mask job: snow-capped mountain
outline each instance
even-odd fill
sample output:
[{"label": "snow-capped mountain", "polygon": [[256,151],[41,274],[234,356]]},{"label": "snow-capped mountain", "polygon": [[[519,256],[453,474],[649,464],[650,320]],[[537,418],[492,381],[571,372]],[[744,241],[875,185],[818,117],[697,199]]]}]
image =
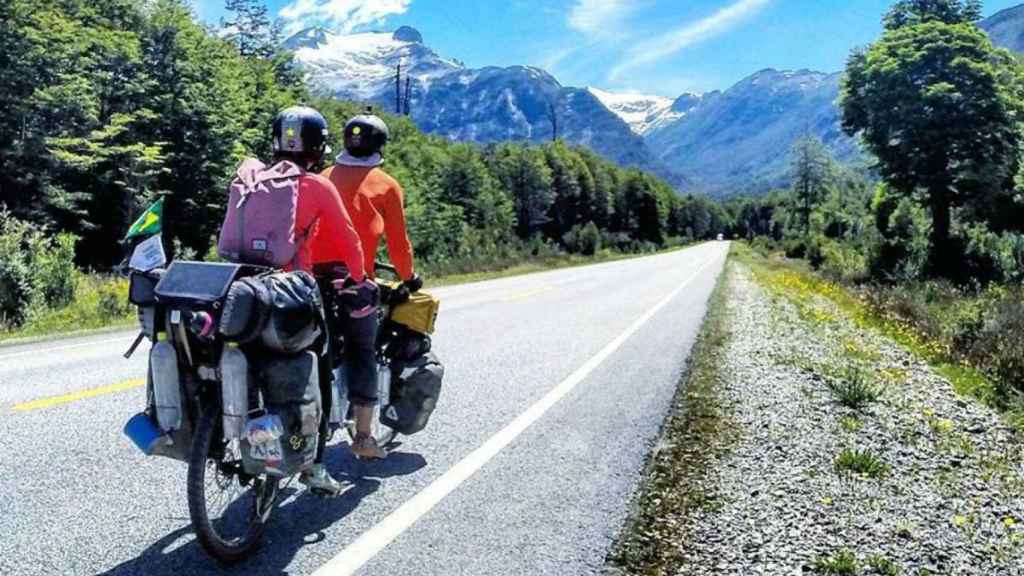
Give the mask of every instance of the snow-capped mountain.
[{"label": "snow-capped mountain", "polygon": [[715,195],[745,192],[761,192],[788,185],[790,180],[790,150],[797,140],[808,133],[820,138],[840,162],[849,162],[861,159],[861,153],[855,140],[845,135],[841,129],[840,112],[836,104],[840,87],[840,74],[829,74],[807,70],[785,71],[766,69],[749,76],[726,91],[706,93],[691,111],[678,120],[648,133],[646,141],[659,160],[689,175],[694,175],[696,188]]},{"label": "snow-capped mountain", "polygon": [[311,28],[294,35],[284,43],[284,47],[294,52],[296,60],[307,73],[312,89],[341,98],[355,100],[375,100],[384,93],[393,94],[397,65],[403,65],[403,75],[408,75],[422,86],[446,75],[464,69],[459,63],[441,57],[423,44],[422,35],[414,29],[404,26],[393,33],[372,32],[347,35],[336,34],[321,28]]},{"label": "snow-capped mountain", "polygon": [[395,80],[397,68],[401,65],[403,78],[411,78],[411,116],[421,129],[456,140],[484,143],[509,140],[538,142],[551,140],[554,135],[551,113],[555,113],[559,137],[571,143],[586,146],[605,157],[626,166],[637,166],[656,173],[679,187],[684,180],[656,161],[640,136],[589,91],[565,87],[544,70],[527,66],[468,68],[454,60],[442,57],[425,45],[422,35],[413,28],[403,27],[393,33],[377,32],[341,35],[317,28],[305,30],[288,39],[283,46],[291,51],[314,91],[339,98],[376,104],[386,110],[394,109],[396,89]]},{"label": "snow-capped mountain", "polygon": [[659,96],[652,96],[636,93],[624,93],[610,92],[592,87],[586,89],[599,100],[611,111],[620,117],[632,128],[634,132],[642,136],[679,119],[699,104],[700,96],[690,94],[686,94],[675,100]]}]

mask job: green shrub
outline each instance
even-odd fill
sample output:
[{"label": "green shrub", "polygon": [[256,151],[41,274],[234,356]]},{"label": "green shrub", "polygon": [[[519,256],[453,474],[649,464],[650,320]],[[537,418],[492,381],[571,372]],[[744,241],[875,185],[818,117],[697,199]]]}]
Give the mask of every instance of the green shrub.
[{"label": "green shrub", "polygon": [[602,245],[610,248],[618,252],[625,253],[630,253],[635,251],[636,244],[633,238],[627,234],[622,232],[607,232],[603,234]]},{"label": "green shrub", "polygon": [[871,272],[873,277],[881,280],[898,282],[918,279],[924,276],[929,249],[929,243],[927,230],[930,225],[929,216],[921,206],[904,196],[891,193],[886,185],[880,184],[871,205],[875,220],[876,228],[881,237],[871,249]]},{"label": "green shrub", "polygon": [[100,285],[98,289],[97,310],[100,317],[107,316],[113,318],[119,318],[129,314],[133,311],[133,307],[118,284],[108,282]]},{"label": "green shrub", "polygon": [[77,239],[68,233],[49,238],[44,229],[16,219],[8,212],[0,210],[0,328],[18,327],[39,310],[66,306],[73,300],[79,277],[74,261],[74,250]]},{"label": "green shrub", "polygon": [[225,261],[220,256],[218,249],[218,237],[212,237],[208,248],[203,258],[205,262],[217,263]]},{"label": "green shrub", "polygon": [[758,236],[749,242],[750,247],[755,251],[765,256],[771,255],[775,250],[774,244],[768,237],[762,236]]},{"label": "green shrub", "polygon": [[1013,295],[1002,300],[980,328],[967,354],[972,363],[980,367],[996,379],[1003,393],[1007,394],[1013,389],[1024,394],[1024,301],[1020,292],[1016,290]]},{"label": "green shrub", "polygon": [[73,301],[80,276],[80,273],[74,263],[76,237],[69,234],[61,234],[51,241],[38,236],[30,247],[36,255],[32,282],[42,303],[48,308],[58,308],[68,305]]},{"label": "green shrub", "polygon": [[885,576],[898,576],[902,573],[902,569],[900,566],[890,559],[880,555],[873,555],[867,559],[867,565],[878,574]]},{"label": "green shrub", "polygon": [[841,475],[848,475],[855,474],[867,478],[878,479],[888,474],[890,468],[881,458],[867,450],[858,450],[846,448],[842,451],[837,458],[834,465],[837,473]]},{"label": "green shrub", "polygon": [[844,549],[837,552],[830,557],[814,559],[811,563],[811,567],[816,573],[828,576],[841,576],[856,575],[860,570],[860,566],[855,554],[853,552]]},{"label": "green shrub", "polygon": [[825,261],[825,245],[830,242],[822,236],[812,236],[806,243],[806,259],[813,269],[820,270]]},{"label": "green shrub", "polygon": [[13,332],[0,331],[0,339],[52,334],[107,327],[113,325],[129,325],[133,322],[136,312],[128,301],[128,282],[126,278],[89,275],[81,275],[73,300],[69,305],[57,309],[35,308],[22,326]]},{"label": "green shrub", "polygon": [[968,227],[964,232],[965,237],[964,256],[962,267],[964,274],[971,279],[985,283],[990,282],[1014,283],[1024,281],[1024,235],[1011,233],[999,234],[989,231],[985,225],[978,224]]},{"label": "green shrub", "polygon": [[825,249],[826,245],[834,243],[834,242],[819,234],[813,234],[809,236],[795,235],[787,237],[783,242],[783,248],[788,258],[799,259],[805,259],[813,269],[820,269],[826,260]]},{"label": "green shrub", "polygon": [[788,258],[801,259],[807,255],[807,243],[801,238],[787,238],[783,243],[783,250]]},{"label": "green shrub", "polygon": [[877,401],[881,394],[880,389],[866,378],[862,370],[850,369],[839,378],[829,381],[828,386],[838,403],[854,410],[860,410],[869,404]]},{"label": "green shrub", "polygon": [[601,232],[593,222],[589,222],[585,225],[576,225],[569,232],[564,235],[563,242],[570,253],[580,254],[587,256],[594,256],[601,248]]},{"label": "green shrub", "polygon": [[850,244],[827,240],[821,244],[821,255],[822,261],[820,268],[825,275],[834,280],[849,283],[859,283],[867,280],[870,274],[867,257],[862,254]]},{"label": "green shrub", "polygon": [[20,325],[28,314],[32,298],[32,273],[27,254],[26,238],[30,229],[27,224],[14,219],[6,212],[0,212],[0,327],[10,327]]}]

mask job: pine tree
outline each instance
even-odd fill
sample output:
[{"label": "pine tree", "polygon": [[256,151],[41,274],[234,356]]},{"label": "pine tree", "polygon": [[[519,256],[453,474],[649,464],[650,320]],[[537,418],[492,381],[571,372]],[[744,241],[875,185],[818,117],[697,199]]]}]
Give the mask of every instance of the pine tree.
[{"label": "pine tree", "polygon": [[225,7],[230,16],[221,20],[222,37],[236,45],[241,56],[249,58],[269,59],[277,52],[280,42],[281,28],[280,24],[272,23],[267,5],[259,0],[226,0]]},{"label": "pine tree", "polygon": [[815,206],[823,196],[832,172],[832,161],[828,151],[820,140],[812,136],[805,136],[796,143],[793,148],[793,190],[799,204],[805,238],[810,234],[811,215]]}]

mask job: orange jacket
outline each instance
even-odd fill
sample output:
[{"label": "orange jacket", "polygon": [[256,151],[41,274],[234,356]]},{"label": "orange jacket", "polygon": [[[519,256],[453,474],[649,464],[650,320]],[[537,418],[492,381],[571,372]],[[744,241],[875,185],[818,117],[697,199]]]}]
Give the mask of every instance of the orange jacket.
[{"label": "orange jacket", "polygon": [[354,226],[361,239],[364,255],[364,266],[368,275],[373,276],[374,265],[381,235],[386,237],[388,253],[402,280],[409,280],[414,274],[413,249],[407,232],[402,189],[398,182],[380,168],[335,165],[324,171],[322,175],[329,179],[338,190],[347,209],[352,216]]},{"label": "orange jacket", "polygon": [[355,281],[362,281],[366,276],[363,251],[359,237],[351,218],[334,185],[328,180],[317,174],[307,174],[300,177],[296,219],[296,226],[301,230],[309,231],[308,239],[299,249],[298,261],[300,269],[312,273],[316,264],[344,263]]}]

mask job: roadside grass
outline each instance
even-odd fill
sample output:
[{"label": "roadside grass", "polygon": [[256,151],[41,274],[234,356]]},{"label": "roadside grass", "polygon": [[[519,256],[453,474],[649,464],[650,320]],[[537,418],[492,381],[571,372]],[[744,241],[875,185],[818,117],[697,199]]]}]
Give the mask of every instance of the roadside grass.
[{"label": "roadside grass", "polygon": [[[917,357],[928,363],[935,372],[949,381],[958,394],[973,398],[1002,413],[1009,424],[1024,432],[1024,399],[1007,392],[1007,386],[1001,386],[976,367],[954,357],[951,348],[925,335],[906,319],[892,314],[882,313],[841,285],[827,280],[815,273],[803,262],[761,255],[744,243],[735,243],[732,252],[736,259],[749,267],[757,282],[776,298],[784,298],[794,305],[802,318],[816,325],[839,321],[822,301],[830,302],[862,329],[877,331],[904,347]],[[874,352],[859,347],[852,341],[844,353],[851,360],[870,360]],[[896,384],[905,379],[906,374],[894,372],[886,375]]]},{"label": "roadside grass", "polygon": [[844,416],[840,421],[840,426],[846,431],[850,433],[855,433],[859,431],[863,428],[863,422],[858,418],[854,416]]},{"label": "roadside grass", "polygon": [[877,401],[881,395],[881,390],[877,385],[869,381],[863,370],[855,366],[845,368],[841,377],[829,379],[828,387],[839,404],[848,408],[858,411],[862,410],[868,405]]},{"label": "roadside grass", "polygon": [[836,472],[841,476],[856,476],[866,479],[880,479],[889,473],[890,467],[880,457],[869,451],[846,448],[837,457],[834,464]]},{"label": "roadside grass", "polygon": [[39,337],[56,334],[62,334],[133,325],[136,317],[134,307],[128,302],[128,281],[124,278],[108,276],[82,275],[75,292],[75,297],[71,304],[57,310],[35,310],[30,312],[28,320],[23,327],[12,330],[0,330],[0,343],[11,340]]},{"label": "roadside grass", "polygon": [[884,576],[898,576],[902,573],[902,569],[900,566],[890,559],[880,555],[873,555],[867,559],[867,565],[877,574]]},{"label": "roadside grass", "polygon": [[685,542],[686,517],[692,514],[719,510],[724,504],[720,496],[703,488],[708,483],[702,482],[718,458],[730,450],[737,438],[730,410],[720,402],[721,356],[731,337],[726,301],[731,272],[727,266],[710,301],[707,319],[690,356],[688,368],[680,383],[670,414],[664,425],[658,446],[649,457],[643,480],[625,528],[609,554],[607,562],[613,573],[671,575],[687,558],[687,552],[681,543]]},{"label": "roadside grass", "polygon": [[849,550],[844,549],[836,552],[829,557],[817,558],[811,561],[810,566],[813,571],[824,576],[851,576],[860,573],[860,564],[855,554]]}]

